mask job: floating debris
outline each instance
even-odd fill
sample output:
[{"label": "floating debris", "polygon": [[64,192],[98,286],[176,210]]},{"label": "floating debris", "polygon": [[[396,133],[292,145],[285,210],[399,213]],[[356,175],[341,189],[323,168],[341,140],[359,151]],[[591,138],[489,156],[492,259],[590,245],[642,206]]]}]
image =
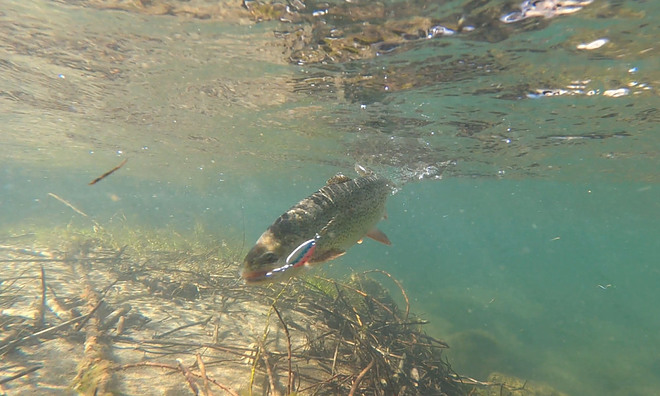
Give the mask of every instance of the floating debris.
[{"label": "floating debris", "polygon": [[609,42],[609,39],[605,38],[601,38],[596,40],[589,43],[582,43],[578,45],[577,44],[577,49],[584,50],[592,50],[600,48]]},{"label": "floating debris", "polygon": [[[564,88],[542,88],[536,89],[526,95],[527,98],[534,99],[545,97],[560,96],[578,96],[582,95],[587,96],[593,96],[620,97],[631,94],[631,89],[625,87],[602,90],[598,88],[588,89],[588,84],[592,81],[588,80],[582,81],[575,81],[569,84]],[[635,89],[633,93],[637,94],[643,91],[652,89],[646,84],[635,82],[629,82],[628,86]]]},{"label": "floating debris", "polygon": [[524,0],[520,6],[520,11],[515,11],[501,17],[500,20],[505,23],[514,23],[528,18],[537,17],[550,18],[561,15],[574,13],[580,10],[585,6],[591,4],[594,0]]},{"label": "floating debris", "polygon": [[110,170],[106,172],[89,183],[89,185],[93,185],[112,174],[113,173],[118,170],[122,167],[127,163],[128,159],[126,158],[118,165]]},{"label": "floating debris", "polygon": [[558,96],[565,95],[570,93],[570,91],[563,89],[535,89],[533,93],[531,93],[527,94],[527,97],[531,99],[550,96]]},{"label": "floating debris", "polygon": [[443,36],[453,35],[457,32],[456,31],[441,25],[437,25],[430,28],[427,33],[427,38],[433,38]]},{"label": "floating debris", "polygon": [[612,97],[617,98],[615,97],[620,97],[629,95],[630,91],[629,89],[625,88],[618,88],[620,89],[615,89],[607,90],[603,92],[603,96]]}]

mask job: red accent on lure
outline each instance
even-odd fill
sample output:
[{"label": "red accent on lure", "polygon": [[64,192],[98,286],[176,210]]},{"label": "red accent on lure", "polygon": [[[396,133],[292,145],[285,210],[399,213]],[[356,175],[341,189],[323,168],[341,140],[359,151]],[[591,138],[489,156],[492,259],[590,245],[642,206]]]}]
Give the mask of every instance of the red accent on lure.
[{"label": "red accent on lure", "polygon": [[288,256],[286,262],[294,268],[296,268],[305,265],[311,258],[316,248],[316,239],[310,239],[299,246]]}]

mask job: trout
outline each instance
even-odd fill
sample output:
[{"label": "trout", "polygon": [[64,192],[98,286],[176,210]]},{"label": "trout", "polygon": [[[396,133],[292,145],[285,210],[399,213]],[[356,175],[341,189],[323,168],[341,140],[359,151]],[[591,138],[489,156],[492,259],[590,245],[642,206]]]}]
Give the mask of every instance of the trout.
[{"label": "trout", "polygon": [[385,234],[376,228],[376,224],[385,216],[385,201],[392,191],[389,180],[371,174],[353,179],[340,174],[328,180],[324,187],[301,201],[283,214],[262,234],[245,258],[241,276],[248,284],[269,281],[286,279],[303,267],[331,260],[343,255],[350,247],[362,241],[365,236],[387,245],[392,244]]}]

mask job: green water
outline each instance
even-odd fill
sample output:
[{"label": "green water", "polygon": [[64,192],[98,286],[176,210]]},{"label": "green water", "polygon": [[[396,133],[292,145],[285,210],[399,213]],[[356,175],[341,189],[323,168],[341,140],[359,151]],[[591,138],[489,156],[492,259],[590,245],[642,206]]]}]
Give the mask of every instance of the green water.
[{"label": "green water", "polygon": [[[396,181],[399,191],[388,201],[388,218],[379,225],[394,243],[390,248],[367,241],[323,269],[338,277],[350,270],[385,269],[408,289],[413,311],[430,321],[426,331],[450,343],[449,359],[458,372],[484,380],[493,370],[544,383],[570,395],[647,395],[660,393],[659,327],[660,145],[660,60],[657,47],[660,7],[657,2],[596,0],[573,14],[503,25],[498,19],[520,5],[510,1],[385,2],[382,15],[375,6],[337,12],[366,2],[331,2],[322,25],[310,13],[323,4],[309,2],[299,21],[258,21],[236,2],[220,2],[215,9],[203,1],[145,2],[141,8],[110,0],[96,2],[0,1],[0,123],[0,229],[11,234],[69,226],[92,228],[89,221],[46,194],[53,193],[71,202],[105,227],[116,225],[164,229],[190,236],[201,227],[218,240],[226,239],[245,250],[276,217],[337,172],[351,173],[357,161]],[[331,52],[323,62],[295,62],[300,51],[318,54],[317,41],[329,35],[349,36],[365,26],[380,26],[386,36],[406,23],[414,31],[428,22],[454,27],[461,16],[475,29],[444,37],[391,42],[394,51],[346,60]],[[128,158],[123,168],[92,187],[86,183]],[[579,50],[577,46],[603,37],[610,41],[599,49]],[[170,4],[170,15],[159,15],[157,4]],[[181,9],[202,9],[199,15]]]}]

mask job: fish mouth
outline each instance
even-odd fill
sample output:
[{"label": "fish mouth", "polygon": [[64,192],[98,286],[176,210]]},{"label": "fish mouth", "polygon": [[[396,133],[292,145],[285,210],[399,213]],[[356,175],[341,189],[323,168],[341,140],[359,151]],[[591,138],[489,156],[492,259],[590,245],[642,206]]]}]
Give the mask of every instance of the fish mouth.
[{"label": "fish mouth", "polygon": [[264,268],[251,270],[249,266],[245,266],[240,275],[247,284],[268,283],[279,280],[286,279],[285,273],[288,274],[295,271],[290,271],[293,267],[285,264],[281,266],[268,266],[268,268]]},{"label": "fish mouth", "polygon": [[272,270],[257,270],[253,271],[243,270],[241,274],[242,279],[248,284],[264,283],[272,280],[272,277],[269,277],[268,274]]}]

